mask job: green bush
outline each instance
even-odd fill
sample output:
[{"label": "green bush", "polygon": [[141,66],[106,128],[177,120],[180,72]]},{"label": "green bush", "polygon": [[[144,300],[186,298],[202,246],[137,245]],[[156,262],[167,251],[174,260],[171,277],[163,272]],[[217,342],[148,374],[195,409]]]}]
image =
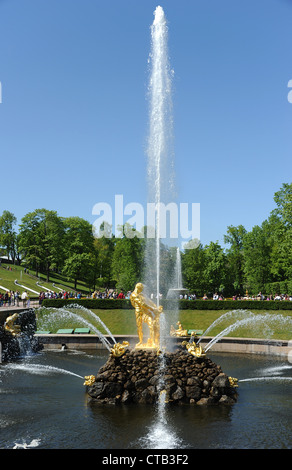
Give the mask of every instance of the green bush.
[{"label": "green bush", "polygon": [[44,299],[41,306],[48,307],[54,307],[56,308],[65,307],[69,305],[76,304],[81,305],[86,308],[91,309],[128,309],[133,308],[129,299],[90,299],[85,298],[81,299]]},{"label": "green bush", "polygon": [[[239,300],[235,301],[231,300],[218,301],[214,300],[188,300],[182,299],[177,302],[170,300],[162,300],[161,303],[165,310],[174,310],[178,304],[179,310],[234,310],[238,309],[257,310],[292,310],[292,301],[277,301]],[[129,299],[44,299],[42,305],[45,307],[65,307],[72,304],[78,304],[89,309],[131,309],[133,308]]]},{"label": "green bush", "polygon": [[[182,310],[188,309],[195,310],[234,310],[238,309],[255,310],[292,310],[292,301],[269,301],[247,300],[226,300],[222,301],[204,300],[179,300],[179,309]],[[165,301],[166,304],[169,301]],[[163,306],[165,304],[162,302]]]}]

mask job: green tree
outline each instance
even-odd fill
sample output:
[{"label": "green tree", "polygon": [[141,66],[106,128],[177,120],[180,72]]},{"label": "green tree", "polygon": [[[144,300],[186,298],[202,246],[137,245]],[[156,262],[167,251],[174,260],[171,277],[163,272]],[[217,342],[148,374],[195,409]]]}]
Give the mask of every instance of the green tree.
[{"label": "green tree", "polygon": [[182,273],[184,281],[184,287],[188,288],[192,292],[198,295],[203,295],[205,287],[204,273],[206,262],[205,252],[202,244],[198,244],[195,248],[190,248],[186,247],[182,255]]},{"label": "green tree", "polygon": [[89,253],[73,253],[66,258],[63,269],[63,273],[70,278],[74,280],[74,289],[77,290],[77,281],[88,277],[90,273],[89,274],[90,266],[90,261],[91,261]]},{"label": "green tree", "polygon": [[233,287],[233,291],[243,294],[243,290],[244,282],[244,267],[243,244],[243,238],[246,233],[246,229],[241,225],[237,227],[231,226],[227,227],[227,233],[224,237],[224,243],[231,245],[227,252],[227,265],[228,275],[231,280],[231,283]]},{"label": "green tree", "polygon": [[218,242],[210,242],[210,244],[205,247],[205,260],[204,279],[205,289],[208,293],[221,292],[226,288],[226,256],[223,249]]},{"label": "green tree", "polygon": [[94,238],[91,224],[87,221],[79,217],[69,217],[64,220],[65,232],[64,236],[65,256],[65,260],[63,269],[63,273],[74,280],[74,288],[76,291],[78,280],[86,279],[90,278],[92,267],[92,255],[94,252]]},{"label": "green tree", "polygon": [[270,215],[269,222],[272,227],[272,234],[273,244],[271,256],[271,267],[272,273],[277,281],[290,280],[292,279],[292,184],[283,184],[281,189],[275,193],[274,197],[277,207]]},{"label": "green tree", "polygon": [[4,210],[0,218],[0,246],[4,248],[8,259],[11,259],[14,265],[15,261],[17,248],[16,249],[17,243],[17,237],[15,227],[17,220],[14,214],[7,210]]},{"label": "green tree", "polygon": [[18,239],[18,245],[27,266],[35,270],[37,276],[39,271],[46,272],[48,283],[51,270],[56,269],[63,263],[63,245],[64,227],[62,219],[58,215],[56,211],[51,211],[44,209],[38,209],[25,215],[21,221]]},{"label": "green tree", "polygon": [[[141,280],[141,273],[143,254],[143,250],[140,235],[136,230],[127,224],[120,228],[122,237],[117,237],[112,259],[112,277],[116,282],[116,288],[125,292],[134,289],[136,283]],[[129,237],[129,231],[131,231],[131,236]]]},{"label": "green tree", "polygon": [[112,260],[115,247],[115,238],[112,232],[112,226],[106,222],[103,222],[100,227],[98,234],[95,234],[94,245],[95,250],[96,254],[96,274],[95,283],[98,283],[99,287],[112,287],[113,283],[111,272]]},{"label": "green tree", "polygon": [[244,269],[248,289],[251,293],[256,294],[261,291],[261,292],[265,292],[265,284],[270,282],[274,279],[272,279],[270,267],[271,263],[270,257],[272,244],[271,231],[271,225],[265,220],[261,226],[256,225],[250,232],[246,233],[243,239]]}]

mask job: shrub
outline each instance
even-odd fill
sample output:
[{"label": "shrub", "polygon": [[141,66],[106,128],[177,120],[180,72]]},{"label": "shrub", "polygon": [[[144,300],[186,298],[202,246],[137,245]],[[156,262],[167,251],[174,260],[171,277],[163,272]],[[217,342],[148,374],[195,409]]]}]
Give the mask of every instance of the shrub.
[{"label": "shrub", "polygon": [[[165,310],[173,310],[178,305],[179,310],[234,310],[238,309],[257,310],[292,310],[292,301],[274,301],[242,300],[226,300],[222,301],[210,300],[187,300],[183,299],[178,301],[178,303],[172,300],[167,300],[163,299],[161,303]],[[42,305],[45,307],[65,307],[74,304],[78,304],[89,309],[131,309],[133,308],[129,299],[85,299],[44,299]]]},{"label": "shrub", "polygon": [[53,307],[57,308],[61,307],[65,307],[69,305],[76,304],[81,305],[86,308],[91,309],[128,309],[132,308],[130,300],[126,299],[99,299],[84,298],[80,299],[44,299],[41,306],[48,307]]}]

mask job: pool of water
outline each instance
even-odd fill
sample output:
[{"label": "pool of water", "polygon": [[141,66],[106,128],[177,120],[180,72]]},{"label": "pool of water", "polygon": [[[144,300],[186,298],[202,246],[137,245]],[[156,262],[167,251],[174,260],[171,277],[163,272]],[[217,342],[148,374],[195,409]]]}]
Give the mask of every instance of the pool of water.
[{"label": "pool of water", "polygon": [[108,358],[108,352],[90,351],[46,351],[25,357],[14,363],[0,364],[0,449],[7,449],[27,447],[42,449],[230,449],[271,449],[292,448],[292,364],[285,358],[251,355],[209,354],[213,361],[220,365],[225,373],[239,379],[239,395],[237,403],[232,406],[178,406],[160,405],[156,407],[143,405],[103,406],[89,403],[84,384],[84,376],[95,374]]}]

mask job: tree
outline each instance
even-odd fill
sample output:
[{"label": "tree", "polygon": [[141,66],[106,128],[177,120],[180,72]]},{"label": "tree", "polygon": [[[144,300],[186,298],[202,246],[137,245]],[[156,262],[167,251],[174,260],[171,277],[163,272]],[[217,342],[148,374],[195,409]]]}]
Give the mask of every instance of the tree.
[{"label": "tree", "polygon": [[250,232],[246,233],[243,239],[244,269],[248,289],[254,294],[265,290],[265,284],[270,282],[273,280],[271,276],[270,266],[271,262],[270,258],[272,241],[271,236],[271,226],[265,220],[261,226],[255,225]]},{"label": "tree", "polygon": [[206,261],[205,252],[202,244],[198,244],[195,248],[190,248],[186,247],[182,256],[182,273],[185,284],[184,287],[188,288],[192,292],[198,295],[203,295],[205,288],[204,272],[205,268]]},{"label": "tree", "polygon": [[245,228],[241,224],[237,227],[231,226],[227,227],[227,233],[224,237],[224,242],[230,245],[230,247],[227,251],[227,256],[228,272],[233,288],[236,292],[243,293],[244,277],[244,267],[243,244],[243,239],[246,232]]},{"label": "tree", "polygon": [[70,278],[74,280],[74,289],[77,290],[77,281],[81,279],[86,277],[90,268],[90,253],[72,253],[65,261],[63,269],[63,273]]},{"label": "tree", "polygon": [[272,212],[268,222],[273,226],[272,234],[273,242],[273,247],[271,255],[271,266],[272,272],[277,281],[287,280],[292,279],[292,184],[283,184],[282,188],[273,196],[278,208],[273,211]]},{"label": "tree", "polygon": [[[112,277],[116,282],[117,289],[122,290],[126,292],[134,289],[136,283],[141,280],[141,273],[143,254],[141,239],[139,236],[135,236],[135,233],[139,235],[134,228],[130,227],[129,224],[126,224],[120,228],[122,236],[121,238],[117,238],[112,259]],[[132,233],[130,237],[126,236],[129,232],[130,229]]]},{"label": "tree", "polygon": [[63,221],[58,215],[56,211],[51,211],[44,209],[38,209],[25,215],[22,219],[18,239],[19,248],[24,258],[27,266],[35,270],[37,276],[39,271],[46,272],[48,283],[50,275],[50,270],[56,269],[63,263],[63,244],[64,228]]},{"label": "tree", "polygon": [[205,259],[204,280],[205,288],[207,292],[212,293],[219,291],[223,291],[227,285],[226,280],[226,256],[223,249],[218,242],[210,242],[210,244],[205,247]]},{"label": "tree", "polygon": [[94,247],[96,254],[96,264],[95,283],[97,282],[97,278],[99,279],[98,284],[102,283],[103,287],[108,287],[112,286],[113,280],[112,281],[111,270],[112,260],[116,241],[114,235],[112,235],[112,226],[106,222],[103,222],[101,225],[98,233],[94,235]]},{"label": "tree", "polygon": [[4,210],[0,218],[0,244],[5,250],[8,259],[12,259],[13,264],[15,263],[16,253],[17,237],[15,229],[15,225],[17,220],[13,213],[7,210]]},{"label": "tree", "polygon": [[277,204],[277,208],[275,212],[281,219],[286,228],[292,228],[292,183],[288,184],[289,183],[284,183],[279,191],[274,194],[274,200]]},{"label": "tree", "polygon": [[86,278],[89,274],[89,272],[92,268],[92,260],[91,256],[94,251],[94,238],[91,224],[87,221],[78,217],[69,217],[64,220],[65,231],[64,235],[65,257],[63,272],[70,278],[74,279],[74,288],[76,291],[77,285],[77,281]]}]

